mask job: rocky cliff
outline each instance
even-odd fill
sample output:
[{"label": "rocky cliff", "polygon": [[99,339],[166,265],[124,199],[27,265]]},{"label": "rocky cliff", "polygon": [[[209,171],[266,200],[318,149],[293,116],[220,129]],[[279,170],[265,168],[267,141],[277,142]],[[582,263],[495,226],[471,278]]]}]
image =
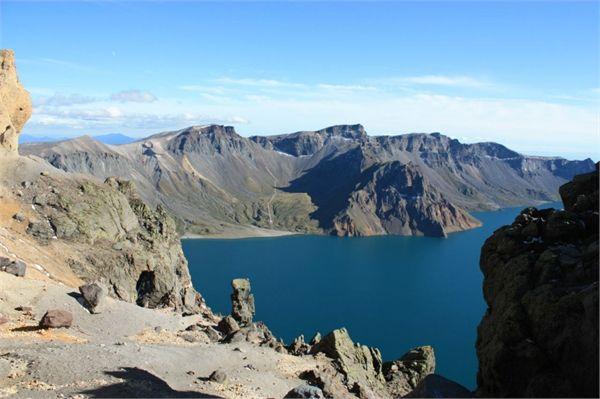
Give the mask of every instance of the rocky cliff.
[{"label": "rocky cliff", "polygon": [[[161,204],[176,219],[181,230],[187,233],[217,235],[247,227],[314,233],[345,235],[367,235],[390,234],[443,236],[447,233],[471,228],[478,225],[467,211],[522,205],[557,199],[557,188],[575,174],[591,171],[593,164],[590,160],[582,161],[524,156],[495,143],[464,144],[437,133],[370,137],[361,125],[339,125],[316,131],[305,131],[284,135],[246,138],[238,135],[232,127],[208,125],[157,134],[133,143],[117,146],[106,145],[85,137],[54,143],[36,143],[22,146],[25,153],[42,157],[58,168],[71,172],[89,173],[102,179],[113,176],[134,180],[144,201],[153,205]],[[406,195],[416,189],[407,185],[407,170],[425,184],[420,195]]]},{"label": "rocky cliff", "polygon": [[481,253],[481,269],[484,275],[483,291],[488,307],[478,329],[477,351],[479,359],[478,394],[484,397],[599,397],[598,368],[599,361],[598,342],[598,274],[599,260],[598,245],[599,177],[597,163],[595,172],[577,176],[559,189],[565,210],[527,208],[517,217],[512,225],[500,228],[486,241]]},{"label": "rocky cliff", "polygon": [[[116,178],[100,181],[91,176],[76,175],[59,171],[45,161],[20,157],[17,151],[17,137],[32,111],[29,97],[18,81],[12,52],[4,49],[1,54],[0,89],[0,116],[6,129],[0,136],[0,182],[2,245],[0,250],[12,258],[23,260],[30,266],[64,283],[75,284],[81,280],[103,280],[114,297],[146,307],[166,307],[185,312],[210,314],[201,297],[193,288],[174,220],[159,206],[150,206],[140,199],[133,183]],[[32,249],[25,251],[26,244],[31,243]]]},{"label": "rocky cliff", "polygon": [[7,156],[7,153],[16,154],[18,147],[18,136],[24,125],[31,115],[31,103],[29,94],[19,83],[14,60],[14,53],[10,50],[0,50],[0,156]]}]

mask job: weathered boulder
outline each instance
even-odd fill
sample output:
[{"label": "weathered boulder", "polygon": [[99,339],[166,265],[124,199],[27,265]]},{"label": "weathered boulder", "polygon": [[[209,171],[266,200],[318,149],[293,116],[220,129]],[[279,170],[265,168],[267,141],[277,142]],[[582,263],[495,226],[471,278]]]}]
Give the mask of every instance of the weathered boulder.
[{"label": "weathered boulder", "polygon": [[40,321],[39,326],[46,329],[51,328],[67,328],[71,327],[73,321],[73,317],[71,313],[67,311],[63,310],[53,309],[55,310],[48,310],[44,315]]},{"label": "weathered boulder", "polygon": [[91,313],[100,313],[102,310],[106,300],[107,290],[104,285],[99,282],[92,282],[81,286],[80,285],[79,290],[87,306]]},{"label": "weathered boulder", "polygon": [[230,334],[239,330],[240,328],[236,320],[231,316],[226,316],[221,319],[217,325],[217,330],[226,336]]},{"label": "weathered boulder", "polygon": [[24,261],[18,260],[13,260],[4,257],[0,257],[0,270],[10,274],[12,274],[18,277],[23,277],[26,272],[26,265]]},{"label": "weathered boulder", "polygon": [[17,154],[18,148],[18,137],[24,125],[31,115],[31,102],[29,94],[20,84],[17,74],[14,59],[14,52],[11,50],[0,50],[0,152]]},{"label": "weathered boulder", "polygon": [[500,228],[486,241],[482,249],[480,263],[484,278],[483,291],[488,308],[478,328],[477,353],[479,358],[478,395],[486,397],[598,397],[598,327],[599,323],[598,314],[598,171],[578,177],[560,188],[565,207],[564,211],[529,208],[522,211],[512,225]]},{"label": "weathered boulder", "polygon": [[434,373],[435,369],[435,357],[433,348],[430,346],[424,346],[415,348],[404,354],[400,359],[390,362],[383,363],[383,371],[388,389],[394,396],[403,396],[414,390],[419,383],[428,375]]},{"label": "weathered boulder", "polygon": [[306,384],[302,384],[294,388],[287,393],[284,397],[285,398],[311,399],[324,399],[325,397],[322,390],[320,388]]},{"label": "weathered boulder", "polygon": [[245,326],[251,323],[255,312],[254,296],[251,293],[251,288],[249,279],[238,279],[233,279],[232,284],[233,292],[231,296],[232,306],[231,316],[238,322],[240,326]]},{"label": "weathered boulder", "polygon": [[429,374],[420,382],[414,390],[404,397],[413,398],[468,398],[475,397],[474,393],[468,390],[468,389],[457,383],[435,374]]},{"label": "weathered boulder", "polygon": [[350,387],[357,383],[364,387],[368,387],[376,393],[383,396],[387,395],[382,368],[382,359],[381,354],[378,349],[356,344],[355,345],[345,328],[341,328],[333,331],[324,337],[309,350],[311,354],[323,353],[328,357],[334,360],[336,367],[345,377],[347,385]]},{"label": "weathered boulder", "polygon": [[320,388],[326,398],[337,398],[335,399],[343,398],[347,399],[356,398],[355,394],[350,392],[350,388],[345,384],[345,376],[330,366],[317,369],[306,370],[299,374],[299,378],[307,382],[311,385]]}]

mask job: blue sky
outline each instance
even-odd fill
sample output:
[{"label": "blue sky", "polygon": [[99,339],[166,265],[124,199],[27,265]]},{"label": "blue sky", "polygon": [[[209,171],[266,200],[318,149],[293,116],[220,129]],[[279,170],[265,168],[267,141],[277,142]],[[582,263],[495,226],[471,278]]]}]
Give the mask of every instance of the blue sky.
[{"label": "blue sky", "polygon": [[363,123],[371,135],[439,131],[466,142],[494,140],[524,153],[599,158],[599,2],[331,2],[236,3],[232,2],[17,2],[0,2],[0,46],[15,49],[21,81],[33,95],[35,112],[24,133],[40,135],[70,136],[118,132],[138,136],[203,123],[233,124],[241,134],[272,134],[320,128],[338,123]]}]

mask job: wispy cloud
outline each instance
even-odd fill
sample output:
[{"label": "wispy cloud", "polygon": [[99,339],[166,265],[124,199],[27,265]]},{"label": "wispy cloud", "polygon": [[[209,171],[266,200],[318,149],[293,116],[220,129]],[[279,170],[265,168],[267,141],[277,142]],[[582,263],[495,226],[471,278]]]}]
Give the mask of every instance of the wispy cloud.
[{"label": "wispy cloud", "polygon": [[454,87],[471,88],[488,88],[494,86],[494,84],[487,80],[469,76],[430,75],[424,75],[420,76],[415,76],[399,77],[388,79],[391,82],[399,84],[411,85],[434,86]]},{"label": "wispy cloud", "polygon": [[273,79],[253,78],[240,78],[222,77],[215,79],[215,82],[226,85],[250,86],[257,87],[294,87],[298,88],[307,86],[305,84],[292,82]]},{"label": "wispy cloud", "polygon": [[72,94],[56,94],[49,96],[45,96],[34,98],[33,103],[34,106],[66,106],[78,104],[85,104],[95,102],[99,100],[97,97],[88,96],[80,94],[74,93]]},{"label": "wispy cloud", "polygon": [[127,90],[111,94],[110,97],[111,100],[119,102],[127,102],[150,103],[156,101],[157,97],[149,91],[135,90]]}]

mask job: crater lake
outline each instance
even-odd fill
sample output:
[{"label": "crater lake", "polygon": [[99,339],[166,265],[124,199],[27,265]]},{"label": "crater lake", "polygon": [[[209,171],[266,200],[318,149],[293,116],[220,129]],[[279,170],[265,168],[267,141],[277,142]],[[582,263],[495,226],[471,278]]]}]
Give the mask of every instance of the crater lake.
[{"label": "crater lake", "polygon": [[[247,277],[251,280],[256,306],[255,320],[263,320],[276,336],[284,339],[287,344],[302,333],[308,341],[318,330],[323,335],[336,328],[346,327],[355,342],[380,348],[384,360],[394,360],[415,346],[430,345],[434,347],[436,358],[436,373],[456,381],[471,389],[476,387],[477,360],[475,349],[477,327],[486,308],[482,293],[482,275],[479,268],[480,249],[486,239],[500,226],[511,223],[523,207],[487,212],[474,212],[474,216],[484,223],[482,227],[450,235],[446,238],[388,236],[349,238],[298,235],[271,238],[223,239],[182,239],[194,286],[202,294],[213,311],[226,315],[231,311],[230,283],[233,278]],[[561,203],[548,203],[539,207],[563,208]]]}]

